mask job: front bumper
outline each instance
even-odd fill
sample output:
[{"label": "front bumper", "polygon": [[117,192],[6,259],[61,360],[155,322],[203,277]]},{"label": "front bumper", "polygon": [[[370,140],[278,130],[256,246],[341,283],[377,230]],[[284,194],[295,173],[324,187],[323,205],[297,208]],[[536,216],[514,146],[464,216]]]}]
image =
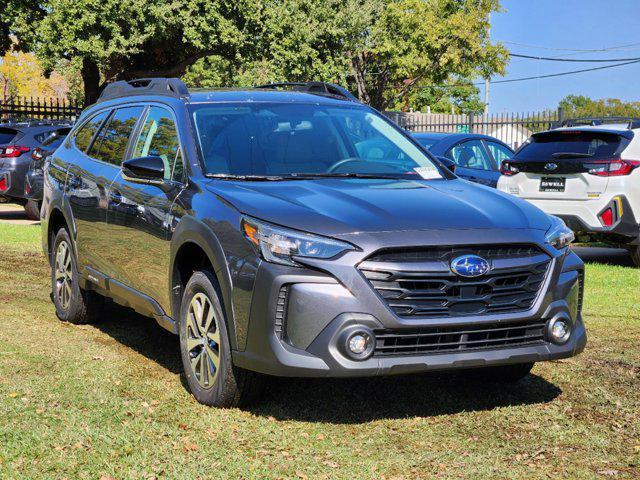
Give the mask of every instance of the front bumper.
[{"label": "front bumper", "polygon": [[[397,316],[354,266],[371,253],[365,248],[363,252],[353,252],[334,262],[316,262],[306,268],[294,268],[261,263],[255,279],[246,336],[238,342],[238,349],[233,352],[234,363],[240,367],[271,375],[299,377],[348,377],[398,374],[543,361],[570,357],[582,352],[586,343],[586,332],[579,309],[579,279],[583,277],[583,264],[575,254],[555,252],[543,285],[531,309],[518,313],[438,318],[410,318]],[[532,344],[411,354],[383,355],[377,353],[363,361],[352,360],[344,351],[344,331],[363,326],[374,332],[385,331],[405,332],[431,328],[502,326],[515,323],[547,322],[558,317],[567,318],[572,325],[572,333],[567,343],[559,346],[547,340]],[[495,234],[497,243],[500,232],[484,233],[490,237]],[[452,244],[442,237],[442,244]]]}]

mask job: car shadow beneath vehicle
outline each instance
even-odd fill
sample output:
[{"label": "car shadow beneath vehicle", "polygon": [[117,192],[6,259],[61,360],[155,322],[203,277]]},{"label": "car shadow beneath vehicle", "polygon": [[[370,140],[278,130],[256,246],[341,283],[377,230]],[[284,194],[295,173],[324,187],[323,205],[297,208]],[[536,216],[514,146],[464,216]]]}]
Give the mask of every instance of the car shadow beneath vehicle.
[{"label": "car shadow beneath vehicle", "polygon": [[[515,384],[499,384],[488,382],[479,375],[479,370],[464,371],[404,376],[338,379],[315,379],[266,377],[266,387],[262,398],[255,404],[245,408],[253,414],[283,420],[293,420],[342,424],[358,423],[387,418],[424,417],[451,414],[467,411],[479,411],[508,406],[544,403],[549,402],[561,394],[561,388],[534,374]],[[187,388],[182,370],[178,337],[164,330],[152,319],[141,316],[129,309],[108,302],[105,312],[105,321],[97,325],[100,330],[118,342],[136,351],[175,374],[180,374],[182,387],[176,384],[175,388]]]},{"label": "car shadow beneath vehicle", "polygon": [[134,350],[138,353],[155,362],[175,374],[182,374],[182,367],[179,352],[179,341],[177,336],[165,330],[156,323],[154,319],[140,315],[131,309],[120,306],[107,299],[105,306],[102,321],[94,326],[120,343]]},{"label": "car shadow beneath vehicle", "polygon": [[631,256],[628,251],[624,249],[600,247],[573,246],[572,251],[578,255],[584,262],[591,263],[597,263],[609,265],[627,266],[632,267],[634,266]]},{"label": "car shadow beneath vehicle", "polygon": [[413,417],[428,417],[452,414],[468,411],[479,411],[490,410],[500,407],[544,403],[549,402],[561,394],[561,388],[536,375],[531,375],[516,384],[499,384],[480,379],[477,371],[470,370],[462,372],[452,372],[404,376],[346,379],[299,379],[269,378],[265,397],[260,403],[248,409],[253,413],[278,419],[343,424],[368,422],[374,420]]}]

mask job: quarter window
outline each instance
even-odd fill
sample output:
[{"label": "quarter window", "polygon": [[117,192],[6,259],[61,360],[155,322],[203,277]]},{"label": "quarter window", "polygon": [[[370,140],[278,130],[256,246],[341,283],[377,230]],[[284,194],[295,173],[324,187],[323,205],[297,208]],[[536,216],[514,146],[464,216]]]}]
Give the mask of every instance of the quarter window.
[{"label": "quarter window", "polygon": [[119,166],[123,159],[128,141],[138,119],[142,113],[143,107],[138,106],[117,109],[102,129],[98,138],[94,143],[89,154],[92,157]]},{"label": "quarter window", "polygon": [[86,152],[92,139],[109,113],[108,111],[103,111],[94,116],[88,121],[76,132],[74,137],[76,146],[80,151]]},{"label": "quarter window", "polygon": [[149,110],[139,135],[136,140],[133,157],[137,157],[156,156],[161,158],[165,165],[164,175],[166,180],[183,181],[183,166],[176,127],[170,112],[164,108],[152,106]]},{"label": "quarter window", "polygon": [[450,149],[447,153],[446,156],[454,161],[459,166],[463,168],[471,168],[485,170],[493,170],[490,159],[489,159],[481,141],[477,140],[471,140],[459,144]]},{"label": "quarter window", "polygon": [[507,159],[512,158],[513,152],[505,146],[501,144],[487,140],[486,144],[490,152],[497,163],[500,164],[503,160]]}]

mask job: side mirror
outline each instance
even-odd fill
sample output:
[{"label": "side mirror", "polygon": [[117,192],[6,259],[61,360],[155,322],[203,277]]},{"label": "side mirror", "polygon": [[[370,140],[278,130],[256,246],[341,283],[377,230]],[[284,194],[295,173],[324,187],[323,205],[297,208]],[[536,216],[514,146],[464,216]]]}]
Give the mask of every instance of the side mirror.
[{"label": "side mirror", "polygon": [[123,162],[122,167],[123,176],[132,181],[137,181],[143,183],[160,183],[164,181],[165,167],[164,161],[159,156],[149,156],[134,158]]},{"label": "side mirror", "polygon": [[456,165],[454,161],[446,157],[440,156],[435,157],[448,169],[453,173],[455,173],[456,167]]}]

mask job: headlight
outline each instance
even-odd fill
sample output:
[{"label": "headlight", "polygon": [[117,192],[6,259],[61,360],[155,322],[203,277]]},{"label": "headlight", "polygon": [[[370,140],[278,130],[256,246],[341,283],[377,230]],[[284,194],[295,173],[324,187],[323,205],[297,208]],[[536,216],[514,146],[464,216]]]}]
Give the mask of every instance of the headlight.
[{"label": "headlight", "polygon": [[324,259],[331,258],[347,250],[354,250],[353,246],[347,243],[332,239],[278,227],[247,217],[242,217],[241,228],[246,238],[258,247],[264,259],[270,262],[279,264],[297,266],[292,257],[300,257]]},{"label": "headlight", "polygon": [[554,216],[550,216],[552,220],[552,224],[546,233],[545,237],[547,242],[557,249],[560,250],[567,246],[575,240],[574,232],[566,226],[563,220]]}]

